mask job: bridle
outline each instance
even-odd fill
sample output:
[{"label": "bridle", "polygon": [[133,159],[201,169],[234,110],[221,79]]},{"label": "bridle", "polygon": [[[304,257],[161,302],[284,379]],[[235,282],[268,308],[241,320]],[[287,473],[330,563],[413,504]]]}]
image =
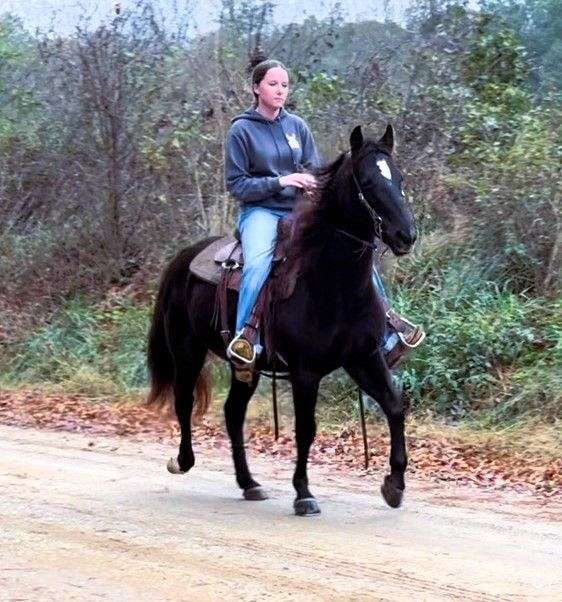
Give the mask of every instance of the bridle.
[{"label": "bridle", "polygon": [[[351,174],[358,191],[358,198],[360,202],[366,209],[374,225],[374,236],[382,240],[382,219],[373,207],[367,201],[356,176],[352,164],[351,167]],[[377,249],[376,243],[364,240],[341,229],[336,229],[337,232],[353,240],[362,244],[366,248],[371,248],[375,250]],[[349,150],[347,153],[351,161],[351,153]]]}]

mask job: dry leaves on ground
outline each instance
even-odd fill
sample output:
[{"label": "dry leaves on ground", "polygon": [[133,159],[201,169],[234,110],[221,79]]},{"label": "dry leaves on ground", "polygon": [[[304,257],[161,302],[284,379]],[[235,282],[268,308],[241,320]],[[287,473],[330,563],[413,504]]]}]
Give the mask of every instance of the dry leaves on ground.
[{"label": "dry leaves on ground", "polygon": [[[413,427],[408,433],[409,472],[427,479],[468,483],[487,488],[507,488],[535,493],[543,497],[562,496],[562,459],[542,456],[538,451],[507,449],[490,441],[483,443],[463,442],[461,438],[435,433],[424,433]],[[29,391],[0,391],[0,424],[88,433],[93,436],[116,435],[154,441],[166,441],[179,438],[179,429],[174,415],[139,405],[94,401],[78,396],[68,396]],[[370,424],[369,429],[370,467],[365,471],[363,467],[363,444],[359,428],[355,425],[346,425],[337,433],[319,432],[309,456],[314,464],[330,465],[345,472],[379,472],[387,466],[389,445],[387,430],[378,424]],[[259,419],[248,425],[247,440],[250,451],[276,457],[294,457],[292,433],[282,433],[276,442],[273,437],[271,426]],[[194,440],[197,446],[228,449],[228,443],[222,422],[208,417],[194,427]]]}]

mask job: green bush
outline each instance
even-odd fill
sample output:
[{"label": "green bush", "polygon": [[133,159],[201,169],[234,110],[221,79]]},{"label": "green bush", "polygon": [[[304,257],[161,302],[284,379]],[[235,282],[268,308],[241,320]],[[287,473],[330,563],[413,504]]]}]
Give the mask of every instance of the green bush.
[{"label": "green bush", "polygon": [[394,308],[414,321],[425,325],[428,339],[404,366],[400,376],[414,406],[457,418],[483,413],[493,420],[536,414],[551,419],[562,417],[560,406],[562,356],[561,352],[562,316],[560,299],[531,298],[522,293],[517,294],[487,278],[486,268],[465,255],[466,248],[450,246],[421,252],[401,268],[402,276],[392,293]]},{"label": "green bush", "polygon": [[70,392],[97,393],[101,394],[132,391],[146,385],[145,350],[149,319],[149,308],[135,306],[125,303],[109,309],[101,309],[86,305],[78,298],[66,305],[51,323],[41,328],[23,340],[8,346],[0,361],[3,368],[3,381],[8,384],[62,384]]}]

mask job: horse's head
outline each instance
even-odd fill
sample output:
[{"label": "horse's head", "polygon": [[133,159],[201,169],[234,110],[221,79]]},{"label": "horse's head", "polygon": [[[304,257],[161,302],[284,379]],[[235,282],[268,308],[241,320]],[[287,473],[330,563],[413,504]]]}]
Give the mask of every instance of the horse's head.
[{"label": "horse's head", "polygon": [[388,245],[395,255],[403,255],[409,252],[413,246],[417,236],[413,215],[403,193],[402,186],[403,177],[393,161],[394,133],[392,126],[388,125],[384,134],[378,142],[363,138],[361,126],[355,127],[350,136],[351,158],[355,187],[359,187],[359,197],[358,201],[367,205],[375,227],[384,242]]}]

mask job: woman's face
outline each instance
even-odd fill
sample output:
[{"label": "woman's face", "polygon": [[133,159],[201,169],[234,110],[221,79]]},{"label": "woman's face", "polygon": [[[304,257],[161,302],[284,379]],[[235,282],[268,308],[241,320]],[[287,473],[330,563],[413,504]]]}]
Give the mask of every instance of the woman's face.
[{"label": "woman's face", "polygon": [[273,110],[278,109],[283,106],[288,95],[289,86],[288,73],[283,69],[279,67],[275,67],[268,70],[262,80],[258,85],[254,85],[254,92],[258,94],[261,104]]}]

